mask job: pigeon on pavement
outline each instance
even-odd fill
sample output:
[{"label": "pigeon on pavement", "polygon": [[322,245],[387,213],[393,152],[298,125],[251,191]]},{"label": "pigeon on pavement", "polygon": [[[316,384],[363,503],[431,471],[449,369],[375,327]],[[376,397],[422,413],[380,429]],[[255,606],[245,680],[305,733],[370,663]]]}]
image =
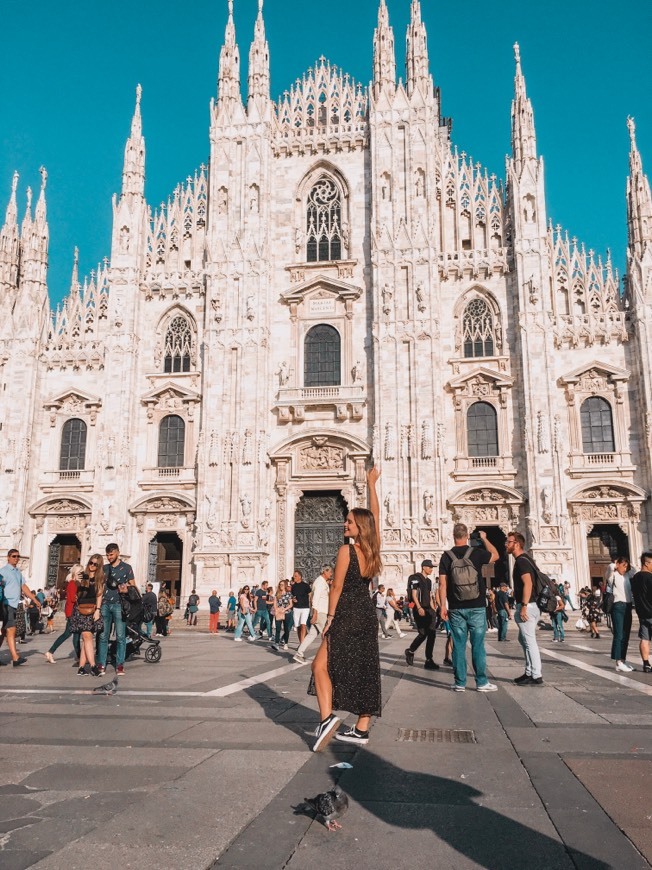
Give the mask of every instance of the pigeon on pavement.
[{"label": "pigeon on pavement", "polygon": [[341,825],[334,820],[339,818],[347,811],[349,803],[347,795],[342,790],[339,785],[335,785],[334,788],[311,799],[303,798],[308,807],[316,813],[316,819],[324,824],[329,831],[340,829]]},{"label": "pigeon on pavement", "polygon": [[93,689],[93,695],[112,695],[116,694],[118,687],[118,677],[115,677],[112,681],[108,683]]}]

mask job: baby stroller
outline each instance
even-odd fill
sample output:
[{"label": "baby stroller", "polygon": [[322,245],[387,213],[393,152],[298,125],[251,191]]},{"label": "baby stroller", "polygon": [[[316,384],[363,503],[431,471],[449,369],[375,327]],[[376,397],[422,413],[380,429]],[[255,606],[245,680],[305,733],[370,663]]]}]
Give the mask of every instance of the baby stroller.
[{"label": "baby stroller", "polygon": [[[161,660],[162,652],[160,640],[147,637],[140,629],[143,622],[151,622],[154,616],[144,610],[142,599],[141,595],[135,587],[130,586],[127,593],[121,596],[122,611],[126,622],[126,645],[125,660],[130,660],[140,655],[141,646],[146,645],[144,656],[144,660],[149,663],[157,663]],[[110,641],[108,649],[107,664],[115,665],[117,652],[117,638]]]}]

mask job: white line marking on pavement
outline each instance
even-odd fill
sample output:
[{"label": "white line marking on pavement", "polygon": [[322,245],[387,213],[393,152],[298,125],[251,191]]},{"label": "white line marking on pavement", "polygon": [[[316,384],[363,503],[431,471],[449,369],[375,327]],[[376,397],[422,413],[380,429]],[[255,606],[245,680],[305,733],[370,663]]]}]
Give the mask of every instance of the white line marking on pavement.
[{"label": "white line marking on pavement", "polygon": [[247,678],[236,683],[203,693],[204,697],[224,697],[258,684],[304,667],[306,663],[294,663],[261,674],[251,678]]},{"label": "white line marking on pavement", "polygon": [[[290,664],[265,672],[253,677],[244,679],[235,683],[205,692],[189,691],[124,690],[119,688],[116,695],[139,697],[215,697],[219,698],[229,696],[245,689],[291,672],[305,666],[308,662]],[[0,688],[0,696],[4,694],[31,695],[45,694],[64,695],[93,695],[93,689],[84,690],[76,689],[20,689],[16,688],[10,689]]]},{"label": "white line marking on pavement", "polygon": [[580,669],[594,674],[603,678],[643,693],[652,696],[652,686],[649,686],[630,678],[621,676],[616,673],[610,673],[601,668],[596,667],[585,663],[579,660],[542,648],[541,652]]}]

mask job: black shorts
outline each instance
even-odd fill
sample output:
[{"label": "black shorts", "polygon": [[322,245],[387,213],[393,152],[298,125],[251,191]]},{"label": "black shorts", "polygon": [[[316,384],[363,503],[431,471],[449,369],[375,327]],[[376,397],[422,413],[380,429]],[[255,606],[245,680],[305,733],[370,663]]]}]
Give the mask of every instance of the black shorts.
[{"label": "black shorts", "polygon": [[12,607],[5,601],[2,606],[2,615],[3,625],[5,629],[10,628],[16,628],[16,608]]}]

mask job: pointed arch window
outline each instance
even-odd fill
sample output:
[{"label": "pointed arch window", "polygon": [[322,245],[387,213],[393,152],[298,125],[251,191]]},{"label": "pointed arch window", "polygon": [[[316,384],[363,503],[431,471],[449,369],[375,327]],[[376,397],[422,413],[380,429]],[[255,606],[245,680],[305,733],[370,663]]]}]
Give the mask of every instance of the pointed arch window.
[{"label": "pointed arch window", "polygon": [[342,212],[342,204],[340,191],[333,180],[324,176],[313,186],[308,197],[307,212],[307,262],[335,261],[342,259],[342,238],[341,234]]},{"label": "pointed arch window", "polygon": [[85,421],[78,419],[70,419],[65,422],[62,429],[62,435],[59,467],[61,471],[69,471],[84,470],[85,466],[85,456],[87,432],[87,427]]},{"label": "pointed arch window", "polygon": [[610,403],[605,399],[599,396],[591,396],[582,403],[580,411],[582,435],[583,452],[586,454],[615,453],[615,446],[612,409]]},{"label": "pointed arch window", "polygon": [[159,431],[158,468],[179,468],[184,466],[185,424],[182,418],[177,415],[168,415],[161,420]]},{"label": "pointed arch window", "polygon": [[485,299],[475,298],[466,307],[463,318],[463,352],[465,358],[486,357],[494,355],[496,346],[496,326],[493,314]]},{"label": "pointed arch window", "polygon": [[467,429],[468,451],[469,457],[495,457],[499,456],[498,447],[498,439],[497,416],[495,408],[487,402],[476,402],[469,407],[467,414]]},{"label": "pointed arch window", "polygon": [[341,340],[339,332],[333,327],[327,324],[320,324],[310,329],[305,338],[304,353],[304,387],[331,386],[337,386],[341,384]]},{"label": "pointed arch window", "polygon": [[191,367],[191,357],[192,331],[190,325],[185,317],[180,315],[173,318],[167,329],[165,341],[164,364],[164,373],[170,373],[189,372]]}]

